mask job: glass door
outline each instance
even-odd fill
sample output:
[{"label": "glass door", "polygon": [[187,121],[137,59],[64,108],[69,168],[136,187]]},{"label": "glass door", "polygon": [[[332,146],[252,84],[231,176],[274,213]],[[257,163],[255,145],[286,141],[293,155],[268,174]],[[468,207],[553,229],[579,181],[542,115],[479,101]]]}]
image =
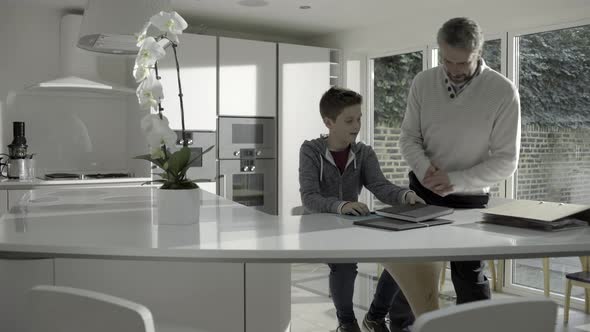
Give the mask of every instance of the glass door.
[{"label": "glass door", "polygon": [[[543,30],[515,33],[512,37],[513,73],[520,92],[522,120],[521,150],[514,191],[516,199],[540,200],[570,203],[590,204],[590,96],[588,88],[590,81],[590,25],[579,25],[547,28]],[[579,257],[513,260],[507,279],[512,289],[523,292],[542,292],[560,297],[564,294],[565,274],[582,270]],[[584,298],[583,290],[574,286],[572,297]]]}]

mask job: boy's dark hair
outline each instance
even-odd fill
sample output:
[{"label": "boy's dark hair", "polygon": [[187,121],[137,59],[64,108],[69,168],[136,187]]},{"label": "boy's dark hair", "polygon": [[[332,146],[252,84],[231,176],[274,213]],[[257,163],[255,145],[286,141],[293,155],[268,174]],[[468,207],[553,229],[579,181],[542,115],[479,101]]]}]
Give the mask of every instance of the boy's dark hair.
[{"label": "boy's dark hair", "polygon": [[335,121],[344,108],[355,105],[360,105],[362,102],[362,97],[358,92],[343,88],[334,86],[324,93],[320,101],[320,111],[322,118],[328,118]]}]

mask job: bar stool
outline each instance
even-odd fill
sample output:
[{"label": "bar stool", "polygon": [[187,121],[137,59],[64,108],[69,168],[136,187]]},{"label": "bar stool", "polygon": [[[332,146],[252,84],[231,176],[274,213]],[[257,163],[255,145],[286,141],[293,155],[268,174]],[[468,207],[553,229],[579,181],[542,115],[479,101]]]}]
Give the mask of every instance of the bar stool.
[{"label": "bar stool", "polygon": [[585,288],[585,310],[586,314],[590,314],[590,270],[589,272],[590,264],[590,256],[585,256],[580,258],[581,262],[583,271],[579,272],[572,273],[566,274],[566,287],[564,309],[564,324],[567,324],[569,319],[569,311],[571,294],[572,286],[577,286]]}]

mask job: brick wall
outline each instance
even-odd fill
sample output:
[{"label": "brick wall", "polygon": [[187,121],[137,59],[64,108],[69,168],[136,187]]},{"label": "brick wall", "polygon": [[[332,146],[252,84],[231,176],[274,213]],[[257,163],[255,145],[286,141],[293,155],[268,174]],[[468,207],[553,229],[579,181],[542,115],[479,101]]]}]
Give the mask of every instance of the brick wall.
[{"label": "brick wall", "polygon": [[526,199],[581,203],[590,203],[590,132],[586,129],[550,128],[533,125],[523,127],[521,139],[521,149],[517,180],[517,198]]},{"label": "brick wall", "polygon": [[[590,203],[590,132],[586,129],[545,128],[532,125],[528,125],[522,128],[520,163],[518,169],[517,198],[526,199],[586,203]],[[374,148],[385,176],[393,183],[404,186],[408,185],[407,174],[409,170],[407,164],[401,156],[398,143],[401,129],[382,126],[376,126],[374,133]],[[499,196],[499,187],[495,186],[491,188],[492,196]]]},{"label": "brick wall", "polygon": [[[392,128],[385,126],[377,125],[374,130],[374,142],[373,147],[375,151],[383,172],[387,179],[398,185],[404,186],[408,187],[408,180],[407,175],[409,171],[408,165],[402,157],[399,147],[399,142],[400,128]],[[495,186],[489,189],[494,197],[499,195],[499,186]],[[381,206],[381,204],[376,204],[377,206]]]}]

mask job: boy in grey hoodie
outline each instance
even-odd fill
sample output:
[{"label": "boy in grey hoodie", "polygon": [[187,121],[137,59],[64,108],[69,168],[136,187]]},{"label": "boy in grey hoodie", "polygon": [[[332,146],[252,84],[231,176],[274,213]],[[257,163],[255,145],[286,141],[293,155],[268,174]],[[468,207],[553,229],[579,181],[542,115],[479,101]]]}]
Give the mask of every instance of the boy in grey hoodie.
[{"label": "boy in grey hoodie", "polygon": [[[358,201],[358,196],[364,186],[383,202],[389,204],[412,204],[424,201],[412,191],[395,185],[386,179],[381,170],[375,153],[371,147],[362,143],[354,143],[360,130],[362,114],[361,110],[362,96],[355,92],[342,88],[332,87],[322,97],[320,103],[320,112],[324,122],[329,130],[329,136],[303,142],[300,151],[299,177],[301,198],[306,212],[313,213],[331,213],[361,215],[366,215],[370,213],[366,205]],[[384,318],[390,308],[391,331],[402,331],[414,321],[411,310],[399,287],[385,270],[379,280],[373,302],[363,321],[363,327],[368,331],[387,331]],[[339,323],[338,331],[361,331],[354,315],[352,299],[357,268],[356,263],[348,264],[328,264],[330,268],[329,286],[336,310]]]}]

